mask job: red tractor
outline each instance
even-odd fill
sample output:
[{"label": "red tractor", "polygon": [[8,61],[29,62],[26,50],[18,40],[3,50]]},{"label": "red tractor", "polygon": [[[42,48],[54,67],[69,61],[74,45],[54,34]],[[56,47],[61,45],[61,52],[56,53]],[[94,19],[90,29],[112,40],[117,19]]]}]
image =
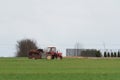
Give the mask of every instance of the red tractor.
[{"label": "red tractor", "polygon": [[49,59],[56,59],[54,58],[58,59],[62,59],[62,53],[57,51],[56,48],[57,47],[47,47],[46,54],[46,58]]},{"label": "red tractor", "polygon": [[47,49],[46,50],[40,49],[35,50],[35,49],[30,50],[28,54],[28,58],[31,59],[40,59],[44,58],[49,59],[56,59],[54,58],[58,59],[62,59],[62,53],[57,51],[56,48],[57,47],[47,47]]}]

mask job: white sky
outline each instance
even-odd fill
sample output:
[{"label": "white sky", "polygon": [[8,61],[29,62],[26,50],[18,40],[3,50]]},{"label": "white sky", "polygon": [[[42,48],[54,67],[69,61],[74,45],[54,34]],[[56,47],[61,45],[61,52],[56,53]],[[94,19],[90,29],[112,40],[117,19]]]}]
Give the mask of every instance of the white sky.
[{"label": "white sky", "polygon": [[65,48],[69,48],[74,47],[75,42],[78,42],[83,45],[84,48],[103,48],[103,41],[106,45],[106,48],[120,48],[120,40],[119,36],[120,32],[120,0],[0,0],[0,56],[13,56],[16,50],[16,41],[26,38],[30,38],[36,40],[39,46],[43,48],[48,47],[46,46],[52,45],[56,46],[65,53]]}]

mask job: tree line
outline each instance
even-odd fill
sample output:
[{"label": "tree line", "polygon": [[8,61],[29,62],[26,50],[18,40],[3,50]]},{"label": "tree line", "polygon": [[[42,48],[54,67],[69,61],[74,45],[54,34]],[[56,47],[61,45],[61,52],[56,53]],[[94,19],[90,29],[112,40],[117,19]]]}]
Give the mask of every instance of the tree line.
[{"label": "tree line", "polygon": [[102,53],[98,50],[94,49],[85,49],[87,50],[83,50],[81,53],[81,56],[86,57],[102,57]]},{"label": "tree line", "polygon": [[120,57],[120,52],[119,51],[117,52],[104,52],[104,57]]}]

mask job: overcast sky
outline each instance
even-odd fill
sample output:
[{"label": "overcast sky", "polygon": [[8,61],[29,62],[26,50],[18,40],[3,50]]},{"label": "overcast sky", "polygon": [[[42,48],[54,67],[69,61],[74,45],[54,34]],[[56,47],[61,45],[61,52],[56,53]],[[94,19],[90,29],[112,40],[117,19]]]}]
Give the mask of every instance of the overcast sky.
[{"label": "overcast sky", "polygon": [[28,38],[36,40],[38,44],[38,46],[44,48],[51,45],[56,46],[62,51],[63,51],[65,55],[65,48],[74,48],[75,43],[78,42],[82,44],[83,48],[99,48],[99,49],[103,48],[103,43],[105,43],[106,48],[120,48],[120,36],[119,38],[120,30],[120,0],[0,0],[0,56],[14,56],[14,54],[16,50],[15,46],[17,41],[23,39]]}]

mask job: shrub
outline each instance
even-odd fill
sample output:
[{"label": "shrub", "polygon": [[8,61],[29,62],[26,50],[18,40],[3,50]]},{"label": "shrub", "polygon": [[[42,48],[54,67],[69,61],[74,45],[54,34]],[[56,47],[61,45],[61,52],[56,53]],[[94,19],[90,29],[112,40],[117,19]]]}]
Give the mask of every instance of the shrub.
[{"label": "shrub", "polygon": [[101,57],[102,56],[100,51],[99,51],[95,49],[86,49],[88,50],[84,50],[81,52],[81,56],[86,57]]},{"label": "shrub", "polygon": [[107,53],[105,51],[104,53],[104,57],[107,57]]},{"label": "shrub", "polygon": [[110,53],[108,51],[107,56],[110,57]]},{"label": "shrub", "polygon": [[117,55],[115,51],[114,53],[114,57],[118,56]]},{"label": "shrub", "polygon": [[120,52],[118,50],[118,57],[120,57]]},{"label": "shrub", "polygon": [[111,57],[114,57],[114,55],[112,51],[111,53]]},{"label": "shrub", "polygon": [[22,39],[24,40],[17,41],[17,46],[16,44],[17,50],[16,56],[19,57],[27,57],[28,56],[28,52],[32,49],[37,49],[38,48],[35,41],[30,39]]}]

